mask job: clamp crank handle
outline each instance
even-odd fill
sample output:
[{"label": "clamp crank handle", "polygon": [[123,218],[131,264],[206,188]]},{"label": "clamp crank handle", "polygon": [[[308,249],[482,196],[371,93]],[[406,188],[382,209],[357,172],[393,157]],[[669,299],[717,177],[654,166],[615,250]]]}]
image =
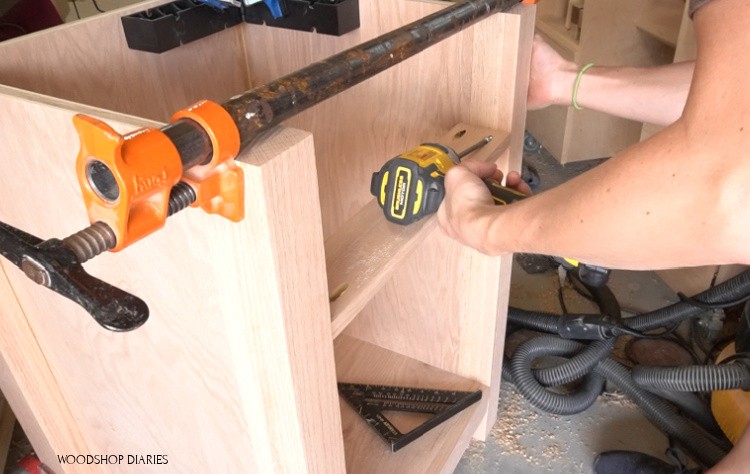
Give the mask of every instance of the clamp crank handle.
[{"label": "clamp crank handle", "polygon": [[149,316],[149,309],[145,302],[137,297],[92,276],[85,271],[75,252],[62,241],[57,239],[43,240],[0,221],[0,254],[20,269],[32,280],[60,294],[82,306],[94,319],[100,325],[106,329],[119,332],[133,330],[145,323]]}]

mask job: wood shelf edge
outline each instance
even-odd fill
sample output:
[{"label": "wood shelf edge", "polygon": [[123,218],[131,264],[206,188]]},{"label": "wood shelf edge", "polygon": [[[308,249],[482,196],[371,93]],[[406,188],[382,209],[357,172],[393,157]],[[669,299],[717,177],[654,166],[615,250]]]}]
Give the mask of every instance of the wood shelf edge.
[{"label": "wood shelf edge", "polygon": [[[378,472],[418,473],[429,472],[452,472],[467,448],[486,411],[489,398],[489,388],[476,381],[464,378],[356,338],[341,334],[334,342],[337,370],[337,378],[340,382],[390,385],[467,391],[482,390],[483,398],[398,451],[392,454],[389,447],[377,434],[345,401],[341,398],[342,421],[347,468],[347,472],[371,472],[376,465]],[[409,420],[407,414],[394,423],[399,427],[399,422],[409,425],[409,421],[416,424],[417,420]]]},{"label": "wood shelf edge", "polygon": [[565,29],[563,19],[559,19],[551,16],[542,16],[536,19],[536,28],[561,47],[570,52],[571,54],[576,55],[579,50],[579,43],[568,34],[568,30]]},{"label": "wood shelf edge", "polygon": [[[417,223],[407,226],[402,226],[386,221],[381,208],[373,200],[343,225],[341,229],[325,241],[326,257],[329,291],[333,299],[331,303],[332,331],[334,337],[338,336],[388,280],[390,276],[404,259],[409,257],[415,247],[435,230],[437,222],[435,216],[430,216]],[[509,145],[510,136],[507,132],[459,124],[437,141],[460,151],[487,135],[492,135],[494,140],[473,154],[470,158],[486,161],[498,158]]]}]

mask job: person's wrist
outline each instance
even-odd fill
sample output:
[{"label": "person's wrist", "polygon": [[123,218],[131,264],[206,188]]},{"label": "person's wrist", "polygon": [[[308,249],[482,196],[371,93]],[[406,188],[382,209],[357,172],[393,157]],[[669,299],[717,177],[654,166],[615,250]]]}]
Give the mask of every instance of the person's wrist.
[{"label": "person's wrist", "polygon": [[575,64],[569,63],[565,68],[558,71],[554,82],[555,86],[553,92],[554,101],[555,105],[572,106],[572,94],[578,74],[579,70]]},{"label": "person's wrist", "polygon": [[495,233],[496,223],[498,216],[503,210],[504,206],[497,206],[493,205],[483,206],[479,207],[475,210],[476,214],[473,220],[474,226],[473,235],[483,236],[474,247],[482,253],[492,256],[497,256],[505,253],[505,249],[500,248],[503,244],[499,241],[502,236]]}]

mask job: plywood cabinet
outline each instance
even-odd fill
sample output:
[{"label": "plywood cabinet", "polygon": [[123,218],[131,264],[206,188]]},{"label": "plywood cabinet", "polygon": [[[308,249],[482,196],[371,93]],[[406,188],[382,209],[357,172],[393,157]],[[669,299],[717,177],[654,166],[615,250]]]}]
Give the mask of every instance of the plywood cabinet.
[{"label": "plywood cabinet", "polygon": [[[676,30],[670,23],[668,32],[663,34],[661,28],[651,27],[650,20],[661,27],[664,22],[656,21],[656,17],[667,11],[666,17],[671,18],[670,1],[634,0],[627,1],[613,0],[546,0],[539,3],[535,28],[565,57],[582,66],[588,63],[613,66],[621,65],[644,66],[671,62],[674,54],[674,45],[666,44],[660,37],[665,35],[671,38]],[[572,107],[553,106],[542,110],[529,112],[526,129],[556,158],[563,163],[574,161],[607,157],[624,148],[639,141],[642,123],[616,118],[591,110],[576,110]],[[571,27],[565,28],[569,10],[576,12]]]},{"label": "plywood cabinet", "polygon": [[[520,167],[534,7],[523,5],[488,19],[271,130],[237,158],[245,174],[247,217],[238,224],[190,208],[169,219],[165,228],[121,252],[103,255],[85,264],[89,272],[143,298],[151,308],[150,321],[131,333],[103,331],[79,306],[34,284],[6,260],[0,261],[0,385],[41,458],[57,472],[131,472],[134,465],[65,465],[56,456],[97,454],[164,455],[169,461],[159,472],[451,472],[472,436],[483,437],[495,421],[511,259],[485,257],[442,236],[431,217],[407,228],[386,223],[369,192],[370,175],[392,156],[424,141],[440,141],[459,149],[490,132],[496,139],[478,153],[479,158],[497,160],[504,169]],[[361,1],[362,28],[339,38],[245,24],[160,55],[127,50],[118,17],[160,3],[148,2],[0,45],[0,161],[0,220],[44,238],[64,237],[88,225],[74,171],[79,142],[70,120],[76,112],[96,116],[123,133],[145,126],[161,126],[174,112],[204,97],[218,102],[441,9],[446,3],[399,0]],[[481,401],[394,455],[338,396],[336,381],[484,391]]]}]

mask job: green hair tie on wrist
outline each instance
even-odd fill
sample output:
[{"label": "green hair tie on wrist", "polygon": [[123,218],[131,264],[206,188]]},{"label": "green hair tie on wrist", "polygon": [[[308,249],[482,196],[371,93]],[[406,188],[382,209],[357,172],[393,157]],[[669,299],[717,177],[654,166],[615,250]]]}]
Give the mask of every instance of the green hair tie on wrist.
[{"label": "green hair tie on wrist", "polygon": [[574,85],[572,96],[572,103],[573,107],[577,110],[582,110],[583,108],[578,104],[577,99],[578,90],[580,85],[581,79],[584,73],[590,68],[594,66],[594,63],[588,63],[580,69],[576,78]]}]

